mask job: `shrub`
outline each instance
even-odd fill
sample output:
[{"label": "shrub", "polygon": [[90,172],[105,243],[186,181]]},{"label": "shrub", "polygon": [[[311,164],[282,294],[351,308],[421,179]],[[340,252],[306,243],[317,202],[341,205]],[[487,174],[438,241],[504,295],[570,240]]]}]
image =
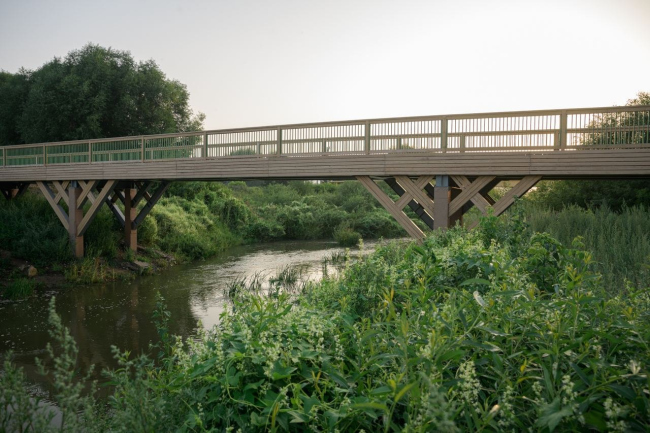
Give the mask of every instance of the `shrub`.
[{"label": "shrub", "polygon": [[138,228],[138,243],[143,245],[148,246],[152,245],[156,243],[158,239],[158,227],[157,222],[155,218],[149,215],[141,222]]},{"label": "shrub", "polygon": [[348,247],[357,245],[361,239],[361,235],[348,226],[344,224],[338,227],[334,232],[334,239],[342,246]]}]

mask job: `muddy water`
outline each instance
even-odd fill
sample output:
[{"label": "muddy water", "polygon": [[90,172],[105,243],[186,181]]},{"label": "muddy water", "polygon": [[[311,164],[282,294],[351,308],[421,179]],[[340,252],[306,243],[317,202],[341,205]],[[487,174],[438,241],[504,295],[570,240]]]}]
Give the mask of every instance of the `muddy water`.
[{"label": "muddy water", "polygon": [[[333,242],[284,242],[262,245],[236,247],[211,260],[173,267],[157,275],[144,277],[128,283],[120,282],[61,290],[40,294],[26,301],[0,303],[0,359],[9,350],[14,353],[13,361],[25,369],[28,376],[45,394],[51,387],[36,371],[34,358],[45,356],[45,347],[49,340],[47,320],[49,299],[55,295],[57,310],[79,346],[78,360],[81,371],[85,371],[94,363],[96,372],[102,369],[116,367],[111,350],[112,345],[135,354],[147,351],[151,342],[157,341],[157,333],[151,319],[158,291],[164,296],[171,318],[170,328],[173,334],[190,337],[196,333],[199,319],[207,329],[217,323],[225,304],[224,291],[234,279],[256,275],[272,276],[289,265],[301,268],[303,279],[319,279],[323,274],[323,259],[344,251]],[[101,374],[95,373],[96,379],[101,379]]]}]

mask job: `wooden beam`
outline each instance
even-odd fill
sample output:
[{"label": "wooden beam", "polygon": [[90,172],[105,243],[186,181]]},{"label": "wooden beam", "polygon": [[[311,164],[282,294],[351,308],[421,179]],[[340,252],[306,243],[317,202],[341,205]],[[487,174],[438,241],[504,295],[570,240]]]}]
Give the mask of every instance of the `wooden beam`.
[{"label": "wooden beam", "polygon": [[[432,216],[427,213],[424,208],[414,200],[409,193],[405,191],[399,183],[393,178],[386,178],[384,181],[394,192],[400,196],[399,200],[394,203],[400,209],[404,208],[404,203],[408,200],[408,205],[415,214],[431,229],[433,229],[434,222]],[[431,180],[431,176],[424,176],[415,181],[416,186],[421,189],[427,186],[432,187],[428,182]],[[434,200],[431,196],[430,200]]]},{"label": "wooden beam", "polygon": [[[106,182],[104,186],[101,190],[96,198],[93,197],[92,204],[86,213],[79,225],[77,229],[77,235],[82,237],[96,215],[100,211],[101,206],[115,187],[117,183],[114,179]],[[86,194],[89,199],[92,194],[93,193],[87,192]]]},{"label": "wooden beam", "polygon": [[434,229],[446,229],[450,227],[449,210],[449,206],[451,199],[451,187],[447,185],[441,187],[437,179],[434,189],[434,216],[433,214],[434,222]]},{"label": "wooden beam", "polygon": [[430,182],[430,180],[434,177],[430,176],[423,176],[418,179],[418,185],[414,184],[407,176],[396,176],[397,182],[404,188],[406,192],[410,193],[413,197],[427,212],[431,216],[433,216],[434,210],[433,202],[426,195],[422,190],[425,184]]},{"label": "wooden beam", "polygon": [[450,203],[449,208],[449,215],[455,214],[459,210],[488,184],[494,180],[496,176],[478,176],[474,182],[469,185],[465,186],[460,194]]},{"label": "wooden beam", "polygon": [[423,232],[417,226],[402,210],[397,208],[395,204],[379,187],[369,176],[357,176],[357,178],[366,188],[379,202],[397,221],[407,232],[412,237],[419,241],[423,240],[425,236]]},{"label": "wooden beam", "polygon": [[107,205],[111,211],[117,219],[120,224],[121,224],[123,228],[125,224],[125,217],[121,210],[119,209],[115,203],[116,200],[117,202],[117,197],[115,192],[113,192],[113,194],[106,202]]},{"label": "wooden beam", "polygon": [[137,193],[137,189],[133,188],[128,188],[124,190],[124,203],[125,209],[124,214],[125,218],[124,231],[124,237],[127,248],[131,249],[133,251],[137,251],[137,226],[135,226],[133,222],[136,216],[137,209],[134,204],[133,200]]},{"label": "wooden beam", "polygon": [[60,182],[55,180],[51,182],[57,191],[57,195],[54,198],[54,200],[57,204],[62,199],[69,208],[68,200],[69,196],[67,189],[70,183],[69,181]]},{"label": "wooden beam", "polygon": [[[522,179],[501,198],[492,206],[493,212],[495,216],[499,216],[509,208],[514,202],[516,197],[521,197],[532,188],[535,184],[541,180],[541,176],[527,176]],[[476,221],[467,228],[472,229],[478,225],[478,221]]]},{"label": "wooden beam", "polygon": [[149,189],[153,182],[149,181],[143,182],[135,182],[137,187],[138,191],[133,201],[134,205],[136,207],[143,198],[148,201],[151,199],[151,195],[148,193],[148,189]]},{"label": "wooden beam", "polygon": [[100,181],[92,180],[87,182],[83,181],[79,181],[79,185],[81,186],[82,190],[81,194],[79,198],[78,207],[82,207],[89,195],[92,195],[92,190],[96,187],[99,182]]},{"label": "wooden beam", "polygon": [[62,181],[61,184],[62,189],[57,189],[57,194],[55,198],[55,200],[60,201],[63,197],[67,196],[67,189],[70,182],[68,181]]},{"label": "wooden beam", "polygon": [[44,196],[67,231],[68,231],[68,216],[65,211],[58,203],[58,201],[55,201],[55,195],[47,185],[47,184],[41,181],[37,181],[36,183]]},{"label": "wooden beam", "polygon": [[493,207],[495,215],[500,215],[514,203],[516,197],[521,197],[532,188],[535,184],[541,180],[541,176],[526,176],[506,193],[502,198],[497,201]]},{"label": "wooden beam", "polygon": [[[485,196],[481,194],[481,191],[478,191],[475,195],[471,197],[471,201],[485,216],[487,209],[492,205]],[[455,183],[462,189],[469,187],[473,183],[468,180],[466,176],[460,175],[450,176]]]},{"label": "wooden beam", "polygon": [[170,186],[170,182],[163,181],[156,190],[153,195],[151,195],[147,202],[133,221],[136,229],[145,217],[146,217],[154,206]]}]

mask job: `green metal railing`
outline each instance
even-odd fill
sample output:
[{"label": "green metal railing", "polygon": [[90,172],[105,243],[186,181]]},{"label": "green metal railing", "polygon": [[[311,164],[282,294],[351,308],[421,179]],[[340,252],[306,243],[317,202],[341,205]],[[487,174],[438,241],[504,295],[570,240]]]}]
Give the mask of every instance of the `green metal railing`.
[{"label": "green metal railing", "polygon": [[430,116],[287,125],[183,133],[46,143],[0,147],[0,167],[112,163],[139,161],[146,163],[164,160],[199,158],[264,158],[280,156],[290,157],[383,154],[398,152],[430,152],[447,153],[587,150],[597,148],[638,148],[650,146],[650,106],[617,107]]}]

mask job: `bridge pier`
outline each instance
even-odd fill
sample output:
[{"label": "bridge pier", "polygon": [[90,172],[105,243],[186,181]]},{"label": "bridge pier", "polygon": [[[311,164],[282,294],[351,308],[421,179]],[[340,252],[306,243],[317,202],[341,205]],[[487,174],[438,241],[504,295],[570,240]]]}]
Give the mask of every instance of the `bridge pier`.
[{"label": "bridge pier", "polygon": [[[152,181],[144,181],[140,182],[122,182],[106,202],[109,207],[124,229],[124,239],[126,247],[133,251],[137,251],[137,232],[140,224],[163,195],[170,185],[169,181],[162,181],[156,187]],[[124,214],[116,204],[120,200],[124,207]],[[138,206],[143,199],[145,202],[144,206],[138,211]]]},{"label": "bridge pier", "polygon": [[[358,176],[357,178],[366,188],[413,238],[419,241],[424,240],[425,234],[403,211],[407,204],[431,230],[446,229],[463,223],[463,215],[472,207],[477,207],[484,216],[491,212],[496,216],[500,215],[512,205],[517,197],[521,197],[540,180],[542,176],[525,176],[499,200],[495,201],[488,193],[502,180],[496,176],[487,175],[468,177],[461,175],[438,175],[433,186],[430,182],[434,176],[419,176],[413,180],[406,176],[399,176],[383,179],[400,198],[395,202],[368,176]],[[477,223],[473,223],[469,228],[473,228]]]},{"label": "bridge pier", "polygon": [[[143,182],[118,182],[117,180],[97,181],[70,180],[70,181],[35,182],[47,200],[62,224],[68,232],[71,248],[75,257],[80,258],[84,256],[84,234],[104,203],[106,204],[124,228],[125,246],[133,251],[137,251],[137,229],[139,225],[162,196],[169,186],[169,182],[163,181],[153,189],[153,193],[148,192],[154,183],[149,181]],[[143,199],[147,202],[138,212],[138,205]],[[124,206],[124,212],[115,204],[120,200]],[[88,209],[84,212],[85,203],[90,203]]]},{"label": "bridge pier", "polygon": [[79,225],[83,218],[83,209],[79,199],[81,197],[82,191],[77,181],[71,181],[68,188],[68,231],[70,244],[75,257],[83,257],[84,253],[84,242],[83,233],[79,234]]},{"label": "bridge pier", "polygon": [[[93,181],[73,180],[69,181],[52,181],[51,183],[38,181],[36,183],[64,227],[68,232],[71,249],[75,257],[80,258],[84,256],[84,236],[85,232],[107,198],[112,192],[117,184],[116,180],[110,180],[105,182]],[[87,202],[91,204],[84,213],[84,206]]]},{"label": "bridge pier", "polygon": [[125,219],[124,228],[124,239],[126,247],[134,252],[137,251],[137,226],[134,222],[137,216],[137,203],[135,200],[138,190],[135,188],[126,188],[123,193],[124,201],[124,215]]}]

